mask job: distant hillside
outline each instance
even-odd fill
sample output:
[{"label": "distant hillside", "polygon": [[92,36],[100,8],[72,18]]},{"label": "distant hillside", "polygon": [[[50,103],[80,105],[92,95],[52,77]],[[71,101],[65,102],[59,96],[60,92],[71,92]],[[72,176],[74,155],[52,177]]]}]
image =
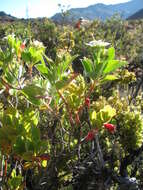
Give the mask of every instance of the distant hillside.
[{"label": "distant hillside", "polygon": [[3,22],[11,22],[17,20],[17,18],[7,14],[5,12],[1,11],[0,12],[0,21]]},{"label": "distant hillside", "polygon": [[[101,3],[89,6],[90,7],[82,8],[78,8],[70,9],[69,11],[69,15],[65,17],[67,21],[76,20],[80,18],[80,17],[84,17],[86,19],[93,20],[97,18],[103,20],[104,20],[111,17],[112,16],[116,13],[119,13],[124,19],[127,18],[133,14],[138,11],[142,8],[143,8],[143,0],[131,0],[131,1],[124,3],[117,4],[113,5],[106,5]],[[56,13],[52,18],[54,21],[61,22],[63,18],[62,17],[61,13]]]},{"label": "distant hillside", "polygon": [[128,18],[128,20],[142,19],[143,19],[143,9],[141,9],[141,10],[137,12]]}]

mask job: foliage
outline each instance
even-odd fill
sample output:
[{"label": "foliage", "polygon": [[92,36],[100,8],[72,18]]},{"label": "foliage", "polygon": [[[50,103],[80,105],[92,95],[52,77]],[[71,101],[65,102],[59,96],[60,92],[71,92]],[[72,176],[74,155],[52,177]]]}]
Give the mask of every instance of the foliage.
[{"label": "foliage", "polygon": [[[36,25],[29,21],[29,26],[33,26],[30,31],[28,29],[25,33],[21,33],[23,25],[21,23],[14,25],[12,31],[7,27],[6,33],[17,31],[16,36],[12,35],[7,35],[4,39],[0,51],[0,121],[0,167],[2,179],[1,185],[3,189],[47,189],[54,190],[62,188],[67,189],[118,189],[124,186],[128,187],[131,185],[136,188],[142,185],[142,171],[142,161],[135,161],[142,156],[143,144],[142,134],[143,136],[142,99],[140,95],[136,97],[130,92],[129,83],[135,80],[135,75],[124,68],[128,69],[127,62],[122,57],[132,55],[131,60],[140,50],[139,46],[136,47],[139,41],[125,50],[125,47],[130,40],[133,44],[138,33],[133,36],[124,30],[128,27],[128,22],[121,21],[117,24],[115,19],[107,21],[103,24],[98,21],[94,21],[88,28],[82,28],[78,31],[68,26],[61,27],[54,24],[45,19],[41,24],[37,21]],[[78,54],[83,55],[82,63],[83,71],[82,75],[73,71],[72,62],[77,58]],[[105,41],[97,45],[98,39],[107,39],[111,43],[110,48]],[[137,180],[134,183],[129,180],[133,177]],[[136,30],[141,30],[139,26]],[[89,43],[90,39],[94,42]],[[34,37],[39,40],[34,40]]]}]

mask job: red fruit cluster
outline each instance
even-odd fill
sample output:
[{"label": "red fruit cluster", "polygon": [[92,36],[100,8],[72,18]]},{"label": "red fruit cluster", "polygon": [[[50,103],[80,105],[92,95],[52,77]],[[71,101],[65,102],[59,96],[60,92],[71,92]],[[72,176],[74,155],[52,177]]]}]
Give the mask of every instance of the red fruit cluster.
[{"label": "red fruit cluster", "polygon": [[104,123],[104,127],[111,133],[114,133],[116,129],[116,126],[112,124],[108,123],[106,123],[105,125]]},{"label": "red fruit cluster", "polygon": [[85,138],[86,141],[92,141],[94,139],[95,135],[96,134],[92,131],[88,132],[87,136]]},{"label": "red fruit cluster", "polygon": [[91,99],[87,98],[85,100],[85,104],[89,109],[90,107],[90,100]]},{"label": "red fruit cluster", "polygon": [[85,138],[86,141],[92,141],[94,139],[97,132],[97,130],[91,130],[91,132],[90,130]]}]

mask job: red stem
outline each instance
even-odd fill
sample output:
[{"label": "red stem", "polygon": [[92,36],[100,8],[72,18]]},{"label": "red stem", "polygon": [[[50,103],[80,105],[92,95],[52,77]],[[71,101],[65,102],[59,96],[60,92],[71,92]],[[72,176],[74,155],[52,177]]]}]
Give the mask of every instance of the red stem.
[{"label": "red stem", "polygon": [[4,173],[5,178],[7,175],[7,159],[5,159],[5,162]]}]

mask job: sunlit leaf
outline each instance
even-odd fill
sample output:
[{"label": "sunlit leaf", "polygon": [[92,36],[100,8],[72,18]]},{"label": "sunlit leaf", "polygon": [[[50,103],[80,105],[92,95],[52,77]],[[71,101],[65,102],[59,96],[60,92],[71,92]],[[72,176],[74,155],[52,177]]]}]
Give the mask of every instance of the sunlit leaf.
[{"label": "sunlit leaf", "polygon": [[108,49],[108,60],[113,60],[115,57],[115,49],[112,47]]},{"label": "sunlit leaf", "polygon": [[113,81],[118,79],[118,77],[114,75],[107,75],[102,79],[102,83],[103,82]]},{"label": "sunlit leaf", "polygon": [[47,167],[47,160],[43,160],[42,162],[42,166],[45,167]]},{"label": "sunlit leaf", "polygon": [[91,115],[91,119],[94,120],[96,120],[97,116],[96,111],[93,111]]},{"label": "sunlit leaf", "polygon": [[103,73],[106,74],[114,71],[122,66],[123,66],[128,63],[126,61],[112,60],[110,61],[109,61],[104,70]]},{"label": "sunlit leaf", "polygon": [[109,105],[107,105],[102,109],[101,109],[99,113],[100,113],[100,117],[102,121],[106,122],[111,120],[113,116],[114,117],[116,114],[116,110]]}]

